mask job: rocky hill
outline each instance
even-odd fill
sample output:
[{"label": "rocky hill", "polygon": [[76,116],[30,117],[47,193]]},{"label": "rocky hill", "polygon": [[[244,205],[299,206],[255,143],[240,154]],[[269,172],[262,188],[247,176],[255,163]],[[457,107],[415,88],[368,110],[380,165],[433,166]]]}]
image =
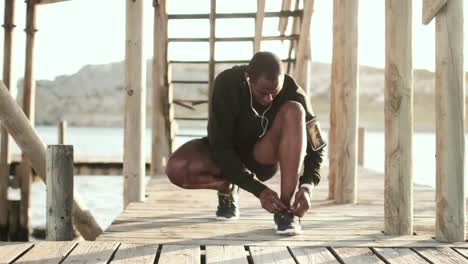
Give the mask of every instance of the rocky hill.
[{"label": "rocky hill", "polygon": [[[123,93],[124,67],[123,62],[101,65],[87,65],[75,74],[58,76],[53,80],[38,80],[36,95],[36,125],[55,125],[61,119],[67,120],[70,125],[93,126],[121,126],[123,121],[124,98]],[[360,107],[361,121],[371,127],[383,128],[384,73],[383,69],[360,66]],[[425,122],[432,123],[433,115],[427,113],[432,113],[434,102],[434,73],[424,70],[415,70],[415,116],[423,115],[427,117]],[[325,121],[328,116],[328,96],[330,81],[330,64],[314,63],[311,68],[312,84],[311,99],[315,109]],[[207,80],[207,65],[179,65],[172,65],[172,80]],[[207,95],[206,85],[199,84],[195,85],[174,85],[174,99],[184,99],[205,100]],[[206,116],[206,103],[196,107],[194,111],[176,105],[176,116]],[[151,97],[151,61],[147,61],[147,101],[149,104]],[[22,86],[21,81],[18,85],[18,101],[21,102]],[[428,124],[417,124],[416,126],[427,128]],[[217,72],[231,66],[223,65]],[[148,108],[147,116],[149,121],[150,113]],[[468,84],[468,72],[466,78]]]}]

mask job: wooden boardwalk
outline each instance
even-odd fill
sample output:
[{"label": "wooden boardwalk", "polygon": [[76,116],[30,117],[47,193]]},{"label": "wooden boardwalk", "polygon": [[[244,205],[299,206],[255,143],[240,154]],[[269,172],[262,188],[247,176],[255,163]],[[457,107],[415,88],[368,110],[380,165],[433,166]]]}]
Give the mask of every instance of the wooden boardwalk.
[{"label": "wooden boardwalk", "polygon": [[[132,203],[95,242],[78,241],[74,242],[51,242],[8,244],[0,244],[0,263],[223,263],[417,263],[468,263],[468,243],[442,243],[433,239],[435,219],[434,189],[424,187],[415,187],[414,204],[414,236],[387,236],[383,234],[383,175],[360,168],[359,175],[360,188],[358,205],[336,205],[331,201],[326,200],[328,183],[325,178],[315,192],[312,211],[302,219],[304,234],[292,237],[275,235],[272,216],[261,209],[258,200],[253,196],[245,192],[241,192],[241,218],[236,221],[222,222],[214,220],[214,213],[217,202],[215,191],[202,190],[185,190],[175,187],[164,178],[152,179],[147,187],[147,199],[145,203]],[[277,176],[269,185],[279,188]],[[327,175],[326,167],[321,175]]]}]

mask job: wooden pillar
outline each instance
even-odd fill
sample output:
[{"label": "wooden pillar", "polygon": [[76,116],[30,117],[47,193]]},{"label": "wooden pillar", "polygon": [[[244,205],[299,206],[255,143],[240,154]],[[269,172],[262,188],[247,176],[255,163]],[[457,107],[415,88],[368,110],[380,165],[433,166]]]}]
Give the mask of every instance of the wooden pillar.
[{"label": "wooden pillar", "polygon": [[209,96],[208,100],[211,101],[211,97],[213,90],[215,66],[215,38],[216,12],[216,0],[211,0],[210,3],[210,15],[209,19],[210,23],[209,49],[210,49],[209,56],[209,65],[208,73],[209,75],[208,80],[208,84]]},{"label": "wooden pillar", "polygon": [[[299,17],[293,17],[293,23],[292,34],[297,35],[299,34],[300,25],[300,21]],[[291,40],[290,42],[288,54],[288,59],[291,59],[293,50],[297,45],[296,40]],[[288,61],[287,66],[287,70],[286,72],[291,75],[292,75],[292,72],[291,61]],[[295,0],[295,4],[294,11],[297,11],[299,8],[299,0]],[[280,22],[280,28],[281,26],[281,20]],[[285,31],[281,31],[280,29],[280,33]]]},{"label": "wooden pillar", "polygon": [[[11,161],[10,144],[11,141],[6,129],[0,123],[0,139],[1,143],[0,148],[0,241],[6,241],[8,237],[8,229],[7,225],[8,219],[8,207],[7,194],[9,178],[9,165]],[[3,65],[3,80],[7,88],[10,89],[11,81],[12,44],[15,12],[15,0],[5,0],[4,19],[4,42]]]},{"label": "wooden pillar", "polygon": [[[284,35],[285,32],[287,28],[288,21],[288,17],[280,17],[279,20],[278,30],[280,34],[280,35]],[[291,7],[291,0],[283,0],[282,3],[281,11],[290,11]]]},{"label": "wooden pillar", "polygon": [[359,127],[358,132],[358,165],[360,166],[364,166],[365,152],[365,135],[366,131],[364,127]]},{"label": "wooden pillar", "polygon": [[58,144],[65,144],[67,141],[66,135],[67,127],[67,121],[61,120],[58,127]]},{"label": "wooden pillar", "polygon": [[335,164],[330,164],[330,166],[336,167],[335,176],[335,199],[336,203],[357,203],[357,135],[358,113],[358,32],[358,0],[334,0],[333,50],[332,69],[332,88],[334,91],[335,104],[334,115],[336,126],[333,132],[335,137],[335,144],[331,150],[336,155],[333,160]]},{"label": "wooden pillar", "polygon": [[385,223],[384,232],[388,235],[413,235],[413,200],[412,151],[413,119],[413,77],[412,54],[412,1],[402,0],[387,0],[385,9],[386,17],[385,23],[386,35],[385,97],[385,182],[384,203]]},{"label": "wooden pillar", "polygon": [[126,39],[125,62],[125,103],[124,136],[124,208],[131,202],[144,202],[145,159],[144,152],[145,122],[146,103],[145,96],[146,92],[145,71],[145,63],[143,53],[143,0],[126,0]]},{"label": "wooden pillar", "polygon": [[47,177],[46,189],[47,195],[47,202],[46,206],[47,210],[46,221],[46,240],[59,241],[69,241],[73,239],[73,228],[72,219],[74,175],[74,161],[73,146],[69,145],[51,145],[47,147],[46,161]]},{"label": "wooden pillar", "polygon": [[310,72],[310,62],[311,58],[310,45],[310,30],[311,20],[313,12],[314,0],[304,0],[304,6],[301,26],[300,29],[300,35],[297,47],[296,46],[295,57],[294,78],[303,89],[309,93],[310,87],[308,80],[308,75]]},{"label": "wooden pillar", "polygon": [[153,2],[154,8],[154,23],[153,46],[153,65],[152,76],[153,80],[152,93],[152,146],[151,175],[154,177],[160,174],[164,174],[167,160],[172,151],[173,140],[172,133],[173,114],[172,97],[172,91],[170,83],[170,79],[167,55],[168,39],[168,35],[167,31],[168,25],[168,19],[166,11],[166,0],[156,0]]},{"label": "wooden pillar", "polygon": [[257,10],[255,22],[255,33],[253,47],[253,52],[254,54],[260,51],[262,35],[264,17],[265,9],[265,0],[257,0]]},{"label": "wooden pillar", "polygon": [[8,236],[9,241],[13,242],[22,241],[20,235],[19,237],[20,231],[20,211],[21,201],[19,200],[10,200],[12,201],[8,201]]},{"label": "wooden pillar", "polygon": [[464,100],[465,96],[464,87],[463,42],[464,31],[463,26],[463,0],[449,0],[436,16],[436,207],[436,238],[441,241],[456,242],[464,242],[466,233],[465,224],[464,166],[465,155],[464,126],[464,117],[465,109]]},{"label": "wooden pillar", "polygon": [[[22,110],[15,101],[1,80],[0,83],[0,120],[25,155],[31,162],[32,166],[44,182],[46,181],[46,148],[36,131],[32,126]],[[82,202],[78,195],[75,192],[73,211],[74,222],[80,232],[86,240],[95,240],[97,236],[101,234],[102,230],[87,207]]]}]

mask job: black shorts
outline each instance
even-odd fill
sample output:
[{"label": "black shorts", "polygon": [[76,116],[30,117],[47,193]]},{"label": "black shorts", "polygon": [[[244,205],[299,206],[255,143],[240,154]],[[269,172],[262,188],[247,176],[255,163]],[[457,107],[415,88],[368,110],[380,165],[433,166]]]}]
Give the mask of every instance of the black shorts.
[{"label": "black shorts", "polygon": [[[253,150],[255,146],[250,146],[244,151],[237,152],[238,155],[241,161],[250,171],[256,175],[257,179],[263,182],[268,180],[272,178],[276,174],[278,170],[278,164],[262,164],[255,160]],[[209,144],[208,138],[205,137],[201,139],[208,144]]]}]

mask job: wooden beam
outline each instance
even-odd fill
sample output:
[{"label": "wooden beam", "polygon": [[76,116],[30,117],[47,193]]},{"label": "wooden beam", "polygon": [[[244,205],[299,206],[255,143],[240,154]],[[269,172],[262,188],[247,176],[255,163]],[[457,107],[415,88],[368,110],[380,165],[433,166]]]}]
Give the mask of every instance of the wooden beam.
[{"label": "wooden beam", "polygon": [[310,49],[310,28],[312,16],[313,12],[314,0],[304,0],[304,9],[300,31],[300,37],[295,52],[295,57],[296,59],[293,76],[300,86],[307,92],[309,92],[309,88],[308,77],[310,70],[310,62],[311,58]]},{"label": "wooden beam", "polygon": [[[284,35],[285,32],[287,27],[289,17],[280,17],[279,20],[278,30],[280,33],[280,35]],[[283,0],[282,3],[281,11],[290,11],[291,7],[291,0]]]},{"label": "wooden beam", "polygon": [[330,166],[336,167],[335,194],[335,202],[340,204],[343,203],[357,203],[357,135],[358,113],[358,62],[357,58],[358,48],[358,0],[334,0],[333,50],[332,67],[332,87],[335,91],[335,117],[336,127],[334,133],[336,138],[335,141],[336,145],[332,147],[336,157],[333,158],[334,164],[330,164]]},{"label": "wooden beam", "polygon": [[[219,13],[215,15],[216,20],[217,19],[222,18],[256,18],[257,14],[258,13]],[[302,10],[297,10],[299,11],[271,12],[265,12],[264,17],[297,17],[302,16]],[[208,19],[210,18],[210,14],[170,14],[172,15],[168,15],[168,19]]]},{"label": "wooden beam", "polygon": [[63,120],[61,120],[58,127],[58,144],[66,144],[68,142],[66,132],[67,134],[67,121]]},{"label": "wooden beam", "polygon": [[255,34],[253,46],[253,52],[254,54],[260,51],[263,28],[263,25],[265,9],[265,0],[257,0],[257,15],[255,21]]},{"label": "wooden beam", "polygon": [[153,4],[154,6],[154,21],[153,44],[153,67],[152,76],[153,80],[152,99],[152,140],[151,175],[154,177],[159,174],[164,174],[167,160],[172,152],[172,130],[173,116],[172,93],[167,56],[168,48],[168,24],[166,6],[166,0],[155,0]]},{"label": "wooden beam", "polygon": [[412,54],[412,1],[402,0],[386,0],[385,14],[386,14],[385,26],[386,46],[385,85],[385,102],[384,106],[385,122],[385,182],[384,205],[385,221],[384,232],[388,235],[413,235],[413,187],[412,163],[413,109],[413,77]]},{"label": "wooden beam", "polygon": [[[8,218],[8,200],[7,202],[9,175],[9,165],[11,162],[11,154],[10,145],[11,139],[5,127],[0,124],[0,199],[0,241],[6,241],[8,236],[8,230],[7,226]],[[11,76],[12,76],[11,68],[12,60],[12,44],[15,12],[15,4],[16,0],[5,0],[4,7],[5,5],[4,14],[4,42],[3,65],[3,80],[7,88],[10,89]]]},{"label": "wooden beam", "polygon": [[62,2],[70,1],[72,0],[36,0],[36,4],[41,5],[50,4]]},{"label": "wooden beam", "polygon": [[124,208],[131,202],[140,202],[144,201],[144,181],[145,177],[144,160],[145,119],[146,113],[146,99],[145,65],[143,53],[143,20],[144,0],[126,0],[126,28],[125,71],[125,96],[124,131],[124,191],[123,200]]},{"label": "wooden beam", "polygon": [[[4,126],[15,140],[16,143],[31,163],[34,169],[45,183],[46,180],[46,147],[35,130],[32,126],[22,110],[15,101],[3,83],[4,82],[0,82],[0,120]],[[90,211],[82,202],[78,195],[75,192],[75,196],[73,212],[74,222],[80,232],[86,240],[95,240],[98,235],[100,235],[102,231]]]},{"label": "wooden beam", "polygon": [[464,52],[463,6],[464,0],[450,0],[447,4],[438,14],[436,20],[436,137],[436,238],[441,241],[458,242],[464,241],[466,232],[465,225],[465,209],[464,178],[465,151],[464,128],[465,107],[464,72],[463,56]]},{"label": "wooden beam", "polygon": [[446,4],[447,4],[448,0],[423,0],[422,22],[422,23],[427,26],[432,20]]},{"label": "wooden beam", "polygon": [[209,46],[209,64],[208,75],[209,73],[208,82],[208,89],[209,93],[208,94],[209,96],[208,100],[211,101],[211,97],[213,90],[215,66],[215,40],[216,12],[216,0],[211,0],[210,3],[210,25]]}]

